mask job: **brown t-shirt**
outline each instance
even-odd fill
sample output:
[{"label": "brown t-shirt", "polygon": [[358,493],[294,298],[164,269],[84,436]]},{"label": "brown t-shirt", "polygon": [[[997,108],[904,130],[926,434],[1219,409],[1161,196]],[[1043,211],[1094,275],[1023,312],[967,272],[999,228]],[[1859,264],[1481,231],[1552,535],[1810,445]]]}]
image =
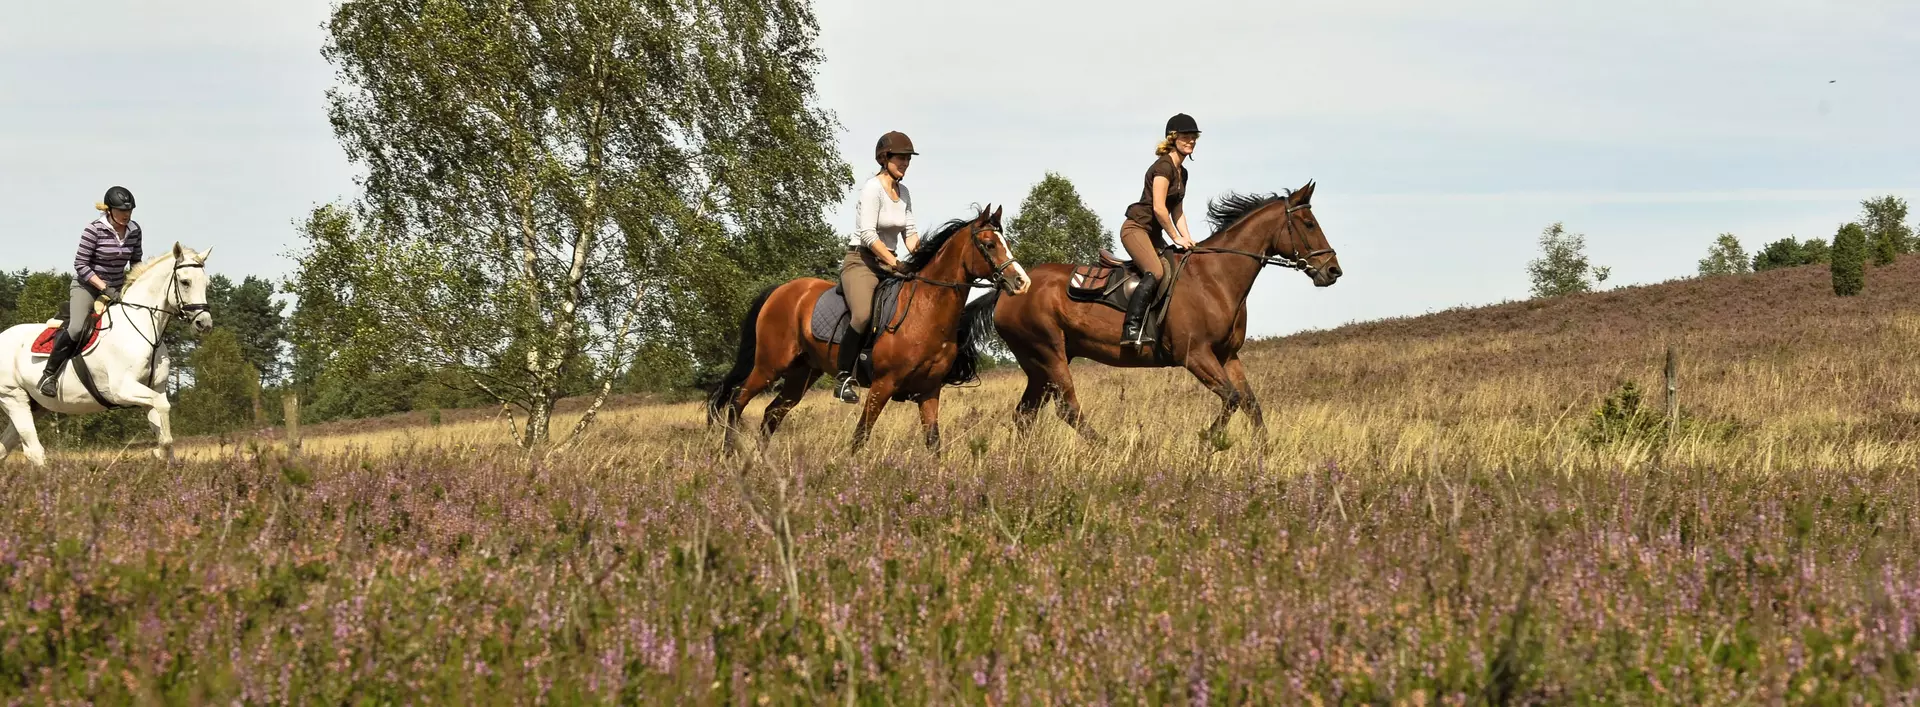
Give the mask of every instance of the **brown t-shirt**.
[{"label": "brown t-shirt", "polygon": [[1170,213],[1176,212],[1183,202],[1188,174],[1188,170],[1184,166],[1176,167],[1168,156],[1162,156],[1150,166],[1145,175],[1142,195],[1139,201],[1129,206],[1126,212],[1126,219],[1143,227],[1158,241],[1162,235],[1162,229],[1154,214],[1153,195],[1153,179],[1157,176],[1166,178],[1169,182],[1165,198],[1165,206]]}]

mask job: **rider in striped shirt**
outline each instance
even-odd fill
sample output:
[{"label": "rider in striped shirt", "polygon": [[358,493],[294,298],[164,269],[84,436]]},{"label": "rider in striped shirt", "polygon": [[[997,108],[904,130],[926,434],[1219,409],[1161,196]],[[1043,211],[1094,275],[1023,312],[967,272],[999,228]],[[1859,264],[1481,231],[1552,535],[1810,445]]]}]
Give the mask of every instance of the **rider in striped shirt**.
[{"label": "rider in striped shirt", "polygon": [[57,337],[39,385],[41,392],[48,397],[56,396],[56,383],[60,367],[76,352],[85,332],[88,316],[95,301],[110,303],[118,300],[128,272],[142,261],[142,228],[130,218],[136,201],[125,187],[115,186],[108,190],[98,207],[102,216],[84,228],[74,263],[76,276],[71,286],[67,324]]}]

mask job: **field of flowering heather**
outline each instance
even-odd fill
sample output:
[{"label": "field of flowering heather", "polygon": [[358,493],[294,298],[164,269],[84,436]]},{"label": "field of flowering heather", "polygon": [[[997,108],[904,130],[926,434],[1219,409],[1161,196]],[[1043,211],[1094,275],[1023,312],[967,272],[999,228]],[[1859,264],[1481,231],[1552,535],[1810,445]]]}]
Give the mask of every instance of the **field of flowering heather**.
[{"label": "field of flowering heather", "polygon": [[[609,412],[588,444],[532,464],[496,443],[501,431],[486,420],[334,433],[319,427],[304,456],[290,458],[267,438],[190,450],[191,461],[172,468],[129,457],[67,453],[42,472],[16,458],[0,463],[0,703],[884,703],[1639,704],[1912,703],[1920,699],[1920,466],[1920,287],[1920,262],[1875,270],[1867,296],[1843,301],[1822,293],[1818,268],[1696,281],[1380,323],[1257,343],[1246,359],[1269,416],[1264,439],[1240,420],[1223,439],[1199,436],[1219,404],[1183,372],[1079,369],[1097,444],[1049,418],[1022,438],[1007,420],[1021,382],[1005,375],[948,394],[941,454],[921,449],[913,412],[890,411],[869,451],[845,454],[854,409],[818,395],[801,405],[775,441],[740,460],[723,459],[697,405],[638,405]],[[1669,342],[1681,353],[1683,419],[1671,433],[1658,415],[1660,361]]]}]

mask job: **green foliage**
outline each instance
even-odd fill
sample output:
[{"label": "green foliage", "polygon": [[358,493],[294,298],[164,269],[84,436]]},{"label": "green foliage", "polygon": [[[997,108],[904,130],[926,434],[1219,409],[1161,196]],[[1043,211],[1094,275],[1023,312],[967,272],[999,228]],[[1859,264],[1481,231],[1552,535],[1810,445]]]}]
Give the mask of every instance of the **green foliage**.
[{"label": "green foliage", "polygon": [[1707,257],[1699,261],[1699,275],[1704,276],[1738,274],[1749,272],[1751,268],[1749,259],[1737,238],[1732,233],[1722,233],[1717,237],[1715,242],[1710,248]]},{"label": "green foliage", "polygon": [[1834,239],[1830,267],[1834,293],[1840,296],[1851,296],[1859,294],[1864,288],[1864,266],[1867,254],[1866,233],[1858,224],[1849,223],[1840,228]]},{"label": "green foliage", "polygon": [[1859,223],[1864,232],[1873,263],[1877,266],[1891,264],[1898,255],[1914,252],[1916,246],[1912,230],[1906,223],[1909,209],[1905,200],[1889,195],[1873,199],[1863,200]]},{"label": "green foliage", "polygon": [[1543,298],[1590,292],[1610,275],[1610,267],[1593,267],[1586,256],[1584,236],[1566,232],[1562,223],[1556,222],[1543,230],[1539,241],[1542,253],[1541,257],[1530,262],[1528,267],[1533,296]]},{"label": "green foliage", "polygon": [[269,380],[276,380],[284,374],[281,351],[286,335],[286,319],[283,314],[284,304],[273,301],[274,287],[268,280],[248,274],[237,286],[224,274],[214,274],[209,280],[208,301],[218,327],[233,332],[244,359]]},{"label": "green foliage", "polygon": [[70,296],[71,274],[51,271],[25,273],[17,298],[14,317],[21,321],[15,323],[44,322],[54,318],[67,308]]},{"label": "green foliage", "polygon": [[1830,249],[1825,239],[1810,239],[1803,242],[1790,237],[1772,242],[1754,254],[1752,268],[1757,272],[1778,268],[1827,263],[1830,258]]},{"label": "green foliage", "polygon": [[1629,380],[1624,382],[1589,414],[1583,435],[1590,444],[1602,446],[1624,442],[1666,443],[1670,433],[1679,437],[1697,436],[1716,441],[1731,439],[1738,431],[1738,425],[1731,421],[1699,418],[1681,409],[1678,420],[1670,427],[1665,411],[1659,403],[1646,400],[1644,393],[1634,381]]},{"label": "green foliage", "polygon": [[359,223],[320,222],[334,242],[313,241],[292,289],[343,291],[362,321],[310,337],[295,360],[387,357],[381,368],[421,367],[459,371],[471,386],[528,411],[525,445],[546,441],[545,414],[576,381],[615,381],[624,370],[636,339],[688,351],[699,368],[730,359],[732,328],[751,293],[770,281],[827,272],[837,240],[820,215],[852,182],[839,157],[830,114],[815,107],[812,74],[820,62],[811,8],[793,0],[666,5],[629,0],[578,0],[481,8],[452,0],[348,0],[335,6],[323,55],[339,69],[342,86],[330,94],[332,124],[349,157],[367,169]]},{"label": "green foliage", "polygon": [[1016,258],[1028,267],[1044,263],[1091,263],[1096,261],[1099,251],[1109,242],[1109,234],[1103,229],[1096,213],[1085,205],[1073,184],[1065,177],[1050,171],[1035,184],[1008,225],[1008,233],[1013,244]]},{"label": "green foliage", "polygon": [[21,289],[28,274],[27,270],[23,269],[17,272],[10,272],[0,271],[0,329],[23,322],[14,320],[14,312],[17,306]]},{"label": "green foliage", "polygon": [[1604,399],[1599,407],[1589,415],[1585,436],[1590,443],[1598,445],[1610,444],[1628,440],[1664,441],[1667,431],[1667,424],[1663,412],[1646,405],[1643,394],[1635,382],[1626,380],[1615,392]]},{"label": "green foliage", "polygon": [[179,434],[218,434],[249,427],[253,419],[253,399],[259,385],[259,373],[248,360],[238,337],[232,329],[217,327],[204,335],[187,362],[194,372],[194,384],[181,393],[179,402],[174,410],[175,427]]}]

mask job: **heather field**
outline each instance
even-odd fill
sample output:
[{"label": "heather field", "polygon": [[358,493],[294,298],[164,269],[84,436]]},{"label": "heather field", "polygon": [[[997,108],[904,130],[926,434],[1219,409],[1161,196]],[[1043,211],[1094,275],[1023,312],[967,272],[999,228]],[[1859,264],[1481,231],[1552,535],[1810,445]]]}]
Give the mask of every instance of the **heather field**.
[{"label": "heather field", "polygon": [[[172,469],[132,455],[63,453],[43,472],[14,457],[0,468],[0,703],[648,704],[1911,704],[1920,700],[1920,454],[1920,260],[1870,272],[1863,297],[1835,299],[1821,267],[1698,280],[1360,325],[1251,344],[1245,361],[1269,418],[1264,440],[1239,418],[1223,438],[1200,435],[1220,404],[1183,371],[1121,371],[1078,365],[1084,405],[1104,439],[1087,443],[1051,416],[1022,438],[1008,420],[1023,381],[1002,372],[945,397],[942,454],[922,449],[915,413],[891,408],[868,451],[845,454],[855,409],[815,392],[766,449],[727,461],[697,405],[634,404],[607,411],[587,444],[531,465],[503,445],[506,424],[486,415],[314,427],[303,457],[289,458],[272,437],[190,444]],[[1680,353],[1682,420],[1668,433],[1659,372],[1669,344]],[[1303,306],[1341,291],[1301,291]]]}]

